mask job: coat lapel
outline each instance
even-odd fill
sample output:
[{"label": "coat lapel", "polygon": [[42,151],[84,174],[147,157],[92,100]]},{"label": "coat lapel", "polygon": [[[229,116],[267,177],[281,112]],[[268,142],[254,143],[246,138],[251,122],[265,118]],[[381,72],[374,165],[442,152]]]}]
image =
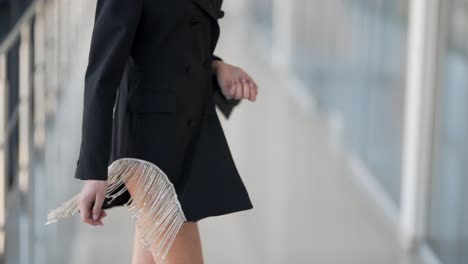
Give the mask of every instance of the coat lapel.
[{"label": "coat lapel", "polygon": [[213,19],[217,21],[218,19],[222,17],[222,11],[218,8],[220,7],[215,6],[215,3],[213,3],[213,0],[192,0],[196,5],[204,11]]}]

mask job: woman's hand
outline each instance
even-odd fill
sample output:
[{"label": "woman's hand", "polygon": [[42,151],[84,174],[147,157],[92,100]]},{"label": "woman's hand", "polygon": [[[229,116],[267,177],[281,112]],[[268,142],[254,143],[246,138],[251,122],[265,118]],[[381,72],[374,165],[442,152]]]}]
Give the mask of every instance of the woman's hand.
[{"label": "woman's hand", "polygon": [[258,86],[250,76],[244,71],[240,68],[223,62],[216,59],[213,63],[213,69],[217,75],[217,79],[223,94],[227,99],[247,99],[251,101],[255,101],[258,94]]},{"label": "woman's hand", "polygon": [[104,210],[100,210],[104,201],[107,190],[107,181],[97,180],[86,180],[85,186],[83,188],[80,194],[80,198],[79,205],[81,217],[83,222],[94,226],[103,225],[101,220],[107,215]]}]

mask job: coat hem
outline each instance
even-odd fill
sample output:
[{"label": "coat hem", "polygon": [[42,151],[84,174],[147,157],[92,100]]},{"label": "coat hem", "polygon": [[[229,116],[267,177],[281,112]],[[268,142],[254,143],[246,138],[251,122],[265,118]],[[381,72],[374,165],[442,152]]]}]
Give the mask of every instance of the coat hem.
[{"label": "coat hem", "polygon": [[204,214],[199,214],[201,215],[191,217],[187,216],[187,222],[197,222],[203,220],[207,218],[213,217],[217,217],[237,213],[244,212],[253,209],[253,206],[251,205],[249,206],[242,207],[234,208],[236,209],[231,208],[227,210],[220,210]]}]

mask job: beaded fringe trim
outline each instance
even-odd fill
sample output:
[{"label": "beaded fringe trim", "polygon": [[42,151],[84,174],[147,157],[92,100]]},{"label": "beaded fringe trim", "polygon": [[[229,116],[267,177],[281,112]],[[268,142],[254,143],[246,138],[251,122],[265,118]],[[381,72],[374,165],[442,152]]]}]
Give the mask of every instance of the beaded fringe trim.
[{"label": "beaded fringe trim", "polygon": [[[142,236],[141,240],[148,250],[150,250],[154,257],[164,264],[164,260],[177,234],[186,218],[184,214],[173,185],[170,181],[167,176],[159,167],[152,163],[140,159],[130,158],[122,158],[113,162],[108,169],[108,188],[106,197],[110,199],[109,203],[127,190],[127,186],[134,186],[135,193],[124,205],[129,210],[130,214]],[[61,204],[58,208],[51,210],[47,217],[47,224],[54,223],[73,215],[79,212],[79,193],[69,200]]]}]

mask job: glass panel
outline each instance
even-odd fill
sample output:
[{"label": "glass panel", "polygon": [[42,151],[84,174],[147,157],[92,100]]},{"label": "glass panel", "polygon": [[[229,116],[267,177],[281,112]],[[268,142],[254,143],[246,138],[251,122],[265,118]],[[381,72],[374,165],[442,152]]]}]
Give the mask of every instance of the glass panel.
[{"label": "glass panel", "polygon": [[400,200],[400,168],[404,97],[406,50],[407,1],[399,0],[331,0],[327,1],[311,0],[309,1],[295,1],[294,18],[294,66],[301,79],[305,81],[316,96],[323,111],[337,114],[343,118],[347,143],[363,160],[382,184],[396,203]]},{"label": "glass panel", "polygon": [[465,137],[468,133],[468,88],[468,0],[450,0],[449,30],[445,53],[441,67],[441,81],[437,96],[437,112],[434,141],[435,149],[433,157],[433,171],[431,187],[431,201],[429,215],[429,243],[444,264],[451,264],[468,263],[468,182],[467,172],[468,166],[468,142]]}]

